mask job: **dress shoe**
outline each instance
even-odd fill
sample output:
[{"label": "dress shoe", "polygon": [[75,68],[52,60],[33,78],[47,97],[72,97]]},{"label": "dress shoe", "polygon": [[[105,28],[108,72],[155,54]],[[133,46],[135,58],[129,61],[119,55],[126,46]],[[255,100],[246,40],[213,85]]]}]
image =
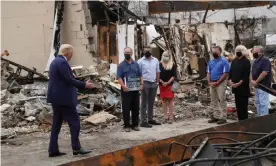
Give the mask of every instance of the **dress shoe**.
[{"label": "dress shoe", "polygon": [[137,126],[136,126],[132,128],[134,131],[140,131],[139,127]]},{"label": "dress shoe", "polygon": [[208,123],[217,123],[218,121],[218,119],[213,118],[209,120],[208,119]]},{"label": "dress shoe", "polygon": [[146,128],[152,128],[152,127],[149,123],[145,122],[143,122],[143,124],[142,122],[140,126]]},{"label": "dress shoe", "polygon": [[228,122],[224,119],[221,119],[217,121],[217,124],[224,124]]},{"label": "dress shoe", "polygon": [[131,131],[130,127],[125,127],[124,130],[126,132],[130,132]]},{"label": "dress shoe", "polygon": [[57,157],[61,156],[66,155],[66,153],[58,152],[54,153],[49,153],[49,157]]},{"label": "dress shoe", "polygon": [[160,125],[162,124],[154,120],[152,120],[148,122],[149,124],[154,125]]},{"label": "dress shoe", "polygon": [[82,148],[78,150],[73,150],[73,155],[77,155],[81,154],[82,155],[87,154],[93,152],[91,150],[87,150]]}]

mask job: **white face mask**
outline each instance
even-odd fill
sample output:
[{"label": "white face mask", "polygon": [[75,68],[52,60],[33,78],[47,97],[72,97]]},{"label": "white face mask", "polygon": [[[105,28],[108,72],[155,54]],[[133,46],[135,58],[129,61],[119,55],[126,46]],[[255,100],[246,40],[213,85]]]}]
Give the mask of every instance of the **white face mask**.
[{"label": "white face mask", "polygon": [[163,57],[163,61],[166,62],[170,61],[169,60],[169,57]]}]

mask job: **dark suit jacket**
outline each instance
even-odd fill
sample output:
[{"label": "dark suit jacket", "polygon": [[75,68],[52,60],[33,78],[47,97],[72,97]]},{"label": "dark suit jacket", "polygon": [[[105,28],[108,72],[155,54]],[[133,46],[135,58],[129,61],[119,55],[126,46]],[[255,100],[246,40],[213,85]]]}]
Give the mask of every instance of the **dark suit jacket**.
[{"label": "dark suit jacket", "polygon": [[60,55],[58,55],[52,62],[50,66],[49,74],[48,93],[47,98],[47,102],[56,105],[67,106],[71,106],[76,107],[77,105],[77,89],[75,88],[84,89],[85,87],[85,82],[79,81],[75,79],[72,73],[72,71],[68,63],[64,57]]}]

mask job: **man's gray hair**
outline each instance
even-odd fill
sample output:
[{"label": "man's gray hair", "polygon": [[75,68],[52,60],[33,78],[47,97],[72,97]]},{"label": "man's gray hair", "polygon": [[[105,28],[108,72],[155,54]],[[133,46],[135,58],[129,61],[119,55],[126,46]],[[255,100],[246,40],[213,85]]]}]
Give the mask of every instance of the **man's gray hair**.
[{"label": "man's gray hair", "polygon": [[260,52],[263,53],[264,53],[264,47],[259,45],[258,46],[254,46],[253,49],[254,50],[256,48],[260,49]]},{"label": "man's gray hair", "polygon": [[74,49],[72,45],[66,44],[62,44],[59,49],[59,55],[64,55],[69,52],[73,52],[73,48]]},{"label": "man's gray hair", "polygon": [[124,51],[127,49],[130,49],[132,53],[133,51],[134,50],[130,47],[126,47],[125,46]]}]

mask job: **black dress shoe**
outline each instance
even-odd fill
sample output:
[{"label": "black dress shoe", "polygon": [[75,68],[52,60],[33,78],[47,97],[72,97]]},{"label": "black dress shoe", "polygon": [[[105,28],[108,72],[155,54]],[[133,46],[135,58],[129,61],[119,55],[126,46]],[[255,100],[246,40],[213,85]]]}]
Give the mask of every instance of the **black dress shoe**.
[{"label": "black dress shoe", "polygon": [[208,119],[208,123],[217,123],[218,121],[218,119],[213,118],[209,120]]},{"label": "black dress shoe", "polygon": [[224,124],[228,122],[224,119],[221,119],[217,121],[217,124]]},{"label": "black dress shoe", "polygon": [[140,131],[140,130],[138,126],[136,126],[131,128],[135,131]]},{"label": "black dress shoe", "polygon": [[61,156],[66,155],[66,153],[58,152],[54,153],[49,153],[49,157],[57,157]]},{"label": "black dress shoe", "polygon": [[152,120],[148,122],[149,124],[154,125],[160,125],[162,124],[154,120]]},{"label": "black dress shoe", "polygon": [[152,128],[152,127],[149,123],[145,122],[143,122],[143,124],[142,122],[140,126],[146,128]]},{"label": "black dress shoe", "polygon": [[77,155],[81,154],[82,155],[87,154],[93,152],[91,150],[87,150],[82,148],[78,150],[73,150],[73,155]]}]

